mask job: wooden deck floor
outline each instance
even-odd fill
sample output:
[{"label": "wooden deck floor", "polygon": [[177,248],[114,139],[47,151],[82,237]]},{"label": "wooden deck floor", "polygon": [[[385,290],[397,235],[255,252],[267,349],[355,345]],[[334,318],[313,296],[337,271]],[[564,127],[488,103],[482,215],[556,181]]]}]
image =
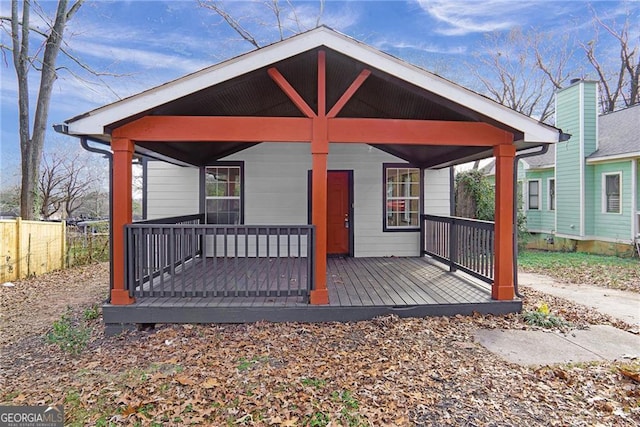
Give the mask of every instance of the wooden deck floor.
[{"label": "wooden deck floor", "polygon": [[138,297],[135,304],[128,306],[105,305],[103,311],[105,324],[136,323],[239,323],[263,320],[272,321],[295,321],[310,322],[363,320],[395,312],[400,317],[469,314],[474,312],[499,314],[521,311],[522,304],[520,300],[501,302],[492,300],[490,286],[459,273],[450,273],[444,266],[428,258],[391,257],[387,258],[328,258],[327,285],[330,303],[323,306],[310,306],[304,296],[194,297]]}]

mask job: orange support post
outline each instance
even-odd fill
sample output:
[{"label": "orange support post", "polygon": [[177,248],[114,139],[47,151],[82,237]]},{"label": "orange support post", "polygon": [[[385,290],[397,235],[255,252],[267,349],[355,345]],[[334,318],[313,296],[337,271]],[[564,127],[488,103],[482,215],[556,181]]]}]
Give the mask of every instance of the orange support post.
[{"label": "orange support post", "polygon": [[515,147],[511,145],[496,145],[493,150],[496,161],[496,185],[495,208],[495,263],[494,282],[492,286],[492,298],[498,300],[513,300],[515,293],[514,287],[513,240],[514,225],[513,220],[513,211],[514,207],[513,192],[514,166]]},{"label": "orange support post", "polygon": [[323,151],[320,143],[311,143],[312,151],[312,203],[313,207],[312,214],[312,222],[315,226],[316,232],[315,263],[315,287],[311,292],[310,302],[315,305],[328,304],[329,300],[326,282],[327,256],[327,153],[328,149]]},{"label": "orange support post", "polygon": [[132,221],[132,161],[134,149],[134,144],[130,139],[113,136],[111,144],[113,155],[113,212],[111,236],[113,240],[113,258],[111,262],[113,274],[113,287],[111,291],[111,304],[118,305],[126,305],[131,304],[136,301],[129,294],[125,287],[126,280],[125,271],[125,243],[124,226]]},{"label": "orange support post", "polygon": [[317,117],[313,117],[313,137],[311,142],[312,164],[312,221],[316,228],[315,275],[315,288],[311,293],[310,302],[315,305],[328,304],[329,300],[326,284],[327,253],[327,158],[329,149],[328,126],[326,115],[326,84],[325,51],[318,51],[318,108]]}]

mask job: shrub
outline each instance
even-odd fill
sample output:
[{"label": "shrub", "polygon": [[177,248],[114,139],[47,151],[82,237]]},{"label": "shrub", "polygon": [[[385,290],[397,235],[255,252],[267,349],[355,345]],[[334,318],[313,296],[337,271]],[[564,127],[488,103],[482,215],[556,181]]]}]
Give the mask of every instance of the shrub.
[{"label": "shrub", "polygon": [[61,350],[74,356],[78,355],[83,351],[87,344],[91,334],[89,329],[83,325],[74,321],[72,312],[69,307],[66,313],[61,316],[60,320],[54,321],[52,329],[46,336],[46,341],[51,344],[56,344]]}]

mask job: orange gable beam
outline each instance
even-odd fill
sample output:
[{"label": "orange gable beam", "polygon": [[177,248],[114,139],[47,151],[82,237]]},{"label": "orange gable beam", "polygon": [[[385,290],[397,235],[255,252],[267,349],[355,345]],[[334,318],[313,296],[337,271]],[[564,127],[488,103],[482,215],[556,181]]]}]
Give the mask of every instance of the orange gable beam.
[{"label": "orange gable beam", "polygon": [[341,97],[331,109],[327,115],[327,117],[332,118],[337,116],[337,115],[369,76],[372,71],[365,69],[361,71],[361,72],[352,83],[349,88],[345,91]]},{"label": "orange gable beam", "polygon": [[374,119],[345,118],[334,118],[328,120],[328,134],[330,142],[426,145],[493,146],[499,144],[508,144],[513,142],[513,134],[482,122],[438,121],[424,120]]},{"label": "orange gable beam", "polygon": [[275,68],[269,68],[267,71],[269,75],[272,79],[290,99],[304,115],[310,118],[316,116],[314,112],[311,108],[291,85],[279,71]]},{"label": "orange gable beam", "polygon": [[182,142],[210,142],[214,141],[235,142],[309,142],[312,137],[312,119],[283,117],[222,117],[200,116],[146,116],[115,129],[111,135],[118,137],[125,137],[135,141]]}]

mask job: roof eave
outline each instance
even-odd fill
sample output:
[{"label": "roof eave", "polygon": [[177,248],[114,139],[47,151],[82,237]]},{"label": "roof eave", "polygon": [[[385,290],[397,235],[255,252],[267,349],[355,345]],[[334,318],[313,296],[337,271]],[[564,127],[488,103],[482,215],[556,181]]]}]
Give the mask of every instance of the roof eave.
[{"label": "roof eave", "polygon": [[67,120],[69,135],[92,135],[99,137],[108,138],[107,126],[176,99],[258,69],[263,68],[301,53],[321,46],[325,46],[421,88],[429,91],[523,132],[525,141],[535,143],[551,143],[559,141],[561,133],[557,128],[540,122],[438,76],[325,27],[321,27],[292,37],[286,40],[247,53],[130,97]]}]

